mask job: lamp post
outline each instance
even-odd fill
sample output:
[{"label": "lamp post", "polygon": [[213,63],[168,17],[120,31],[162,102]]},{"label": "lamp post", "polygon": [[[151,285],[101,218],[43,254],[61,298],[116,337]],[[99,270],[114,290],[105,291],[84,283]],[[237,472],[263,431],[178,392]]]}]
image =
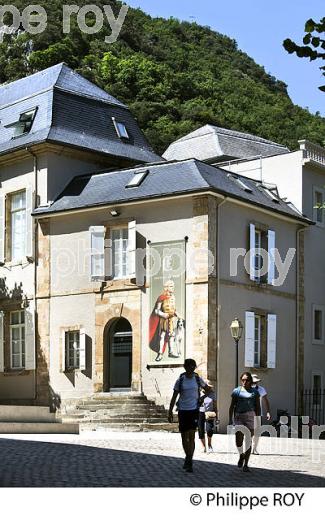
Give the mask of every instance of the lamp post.
[{"label": "lamp post", "polygon": [[236,362],[235,383],[235,387],[239,386],[238,385],[238,345],[239,341],[241,338],[243,330],[243,326],[239,319],[235,318],[232,322],[230,326],[230,328],[231,334],[235,342],[236,350]]}]

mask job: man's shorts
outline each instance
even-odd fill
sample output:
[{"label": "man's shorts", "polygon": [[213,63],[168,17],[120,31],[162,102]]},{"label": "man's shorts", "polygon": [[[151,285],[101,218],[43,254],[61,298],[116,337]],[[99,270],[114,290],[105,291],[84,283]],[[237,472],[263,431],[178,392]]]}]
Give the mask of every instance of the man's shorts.
[{"label": "man's shorts", "polygon": [[199,414],[198,410],[179,410],[178,412],[179,430],[182,433],[191,430],[196,430],[198,426],[198,418]]}]

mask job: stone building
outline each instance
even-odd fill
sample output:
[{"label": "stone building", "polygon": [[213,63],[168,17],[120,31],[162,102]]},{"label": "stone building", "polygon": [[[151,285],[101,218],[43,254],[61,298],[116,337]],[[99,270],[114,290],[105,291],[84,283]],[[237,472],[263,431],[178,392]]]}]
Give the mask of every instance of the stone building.
[{"label": "stone building", "polygon": [[[298,358],[296,363],[297,395],[297,409],[303,410],[303,403],[299,402],[299,389],[322,390],[324,386],[325,366],[325,277],[322,260],[325,256],[324,241],[325,214],[323,209],[318,209],[325,201],[324,181],[325,167],[325,148],[304,140],[299,141],[300,149],[293,152],[282,146],[257,137],[207,125],[171,144],[164,154],[165,159],[176,159],[183,160],[193,156],[211,164],[217,165],[242,176],[257,180],[272,188],[276,186],[281,197],[285,197],[292,202],[297,209],[316,224],[306,228],[299,234],[299,241],[304,243],[304,254],[300,261],[303,280],[298,296],[299,306],[297,314],[297,334],[300,338],[300,345],[297,349]],[[321,395],[313,397],[312,410],[314,416],[323,416],[324,406]]]},{"label": "stone building", "polygon": [[[59,408],[64,402],[103,392],[141,392],[158,404],[168,405],[174,380],[181,373],[184,357],[195,357],[200,375],[210,379],[217,389],[222,422],[226,424],[230,393],[235,384],[235,348],[228,327],[236,316],[245,324],[239,351],[239,370],[247,368],[261,373],[272,397],[272,408],[285,407],[295,411],[301,356],[304,346],[302,323],[297,327],[304,310],[303,242],[301,230],[310,228],[311,221],[292,205],[281,199],[276,188],[258,179],[251,179],[192,157],[163,160],[152,151],[127,107],[65,67],[60,65],[0,88],[1,262],[1,284],[0,398],[2,403],[25,404],[56,404]],[[256,137],[254,146],[263,156],[279,153],[279,161],[287,149]],[[218,155],[229,160],[238,157],[231,132],[225,130],[224,151]],[[250,141],[248,137],[245,142],[247,157]],[[261,261],[262,248],[266,256]]]}]

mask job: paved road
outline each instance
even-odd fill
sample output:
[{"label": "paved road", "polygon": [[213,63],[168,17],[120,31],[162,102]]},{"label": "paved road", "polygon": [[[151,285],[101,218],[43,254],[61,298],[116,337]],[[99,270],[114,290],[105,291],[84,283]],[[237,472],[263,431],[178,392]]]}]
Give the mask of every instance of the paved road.
[{"label": "paved road", "polygon": [[[325,483],[325,441],[262,438],[260,442],[260,456],[251,456],[251,473],[245,474],[235,466],[238,458],[233,445],[233,438],[222,435],[214,436],[215,453],[209,455],[202,453],[198,443],[195,455],[194,474],[188,474],[182,469],[183,457],[179,434],[159,432],[142,433],[96,432],[85,432],[80,435],[0,435],[0,487],[234,487],[323,487]],[[320,462],[312,462],[312,453],[315,458],[322,453]]]}]

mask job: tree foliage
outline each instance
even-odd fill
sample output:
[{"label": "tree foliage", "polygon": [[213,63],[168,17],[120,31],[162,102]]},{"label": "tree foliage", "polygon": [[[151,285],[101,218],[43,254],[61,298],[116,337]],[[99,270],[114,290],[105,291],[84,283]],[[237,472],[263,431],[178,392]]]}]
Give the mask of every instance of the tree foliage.
[{"label": "tree foliage", "polygon": [[[305,35],[303,39],[303,45],[299,46],[290,39],[284,40],[283,45],[286,50],[291,54],[294,53],[300,58],[304,57],[309,58],[311,62],[318,59],[325,60],[325,41],[324,37],[325,31],[325,17],[318,22],[316,22],[312,19],[307,20],[305,27]],[[321,91],[325,92],[325,85],[318,87]],[[325,76],[325,67],[321,65],[320,70],[324,71],[322,74]]]},{"label": "tree foliage", "polygon": [[[293,149],[297,148],[297,141],[304,138],[322,144],[325,136],[325,119],[293,104],[287,93],[286,85],[269,74],[247,55],[238,49],[235,41],[206,27],[173,19],[152,18],[139,9],[130,9],[118,39],[113,45],[105,43],[105,36],[112,32],[107,22],[97,34],[90,35],[80,32],[75,16],[71,18],[71,34],[62,34],[62,7],[66,2],[62,0],[37,0],[48,12],[48,27],[44,33],[33,36],[24,32],[5,36],[4,41],[0,46],[0,83],[14,80],[63,61],[69,66],[128,105],[154,148],[161,153],[175,139],[207,123],[251,133],[282,143]],[[91,0],[100,7],[109,3],[116,14],[121,5],[113,0]],[[30,2],[22,0],[12,0],[11,4],[22,10]],[[88,0],[75,0],[74,4],[81,6],[90,4]],[[88,22],[93,23],[90,15]]]}]

